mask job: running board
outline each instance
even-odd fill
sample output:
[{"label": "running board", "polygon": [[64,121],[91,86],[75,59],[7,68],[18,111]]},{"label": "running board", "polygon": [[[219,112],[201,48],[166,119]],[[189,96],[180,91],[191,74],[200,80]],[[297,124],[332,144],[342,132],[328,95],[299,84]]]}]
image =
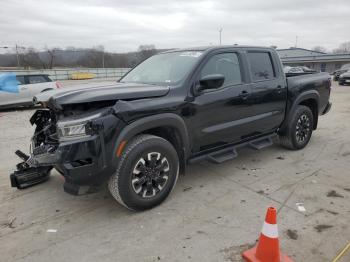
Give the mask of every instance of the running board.
[{"label": "running board", "polygon": [[222,163],[226,161],[231,160],[237,157],[238,156],[237,149],[240,148],[245,147],[249,147],[256,150],[260,150],[269,146],[273,145],[273,140],[276,136],[276,134],[269,134],[271,135],[261,137],[259,138],[248,141],[238,144],[232,144],[218,150],[202,154],[194,157],[189,160],[189,163],[193,163],[203,161],[207,161],[218,164]]},{"label": "running board", "polygon": [[266,137],[268,138],[264,138],[260,140],[256,140],[249,143],[249,146],[254,149],[256,150],[260,150],[262,149],[270,146],[273,145],[272,137]]},{"label": "running board", "polygon": [[229,149],[224,149],[211,154],[207,155],[208,160],[211,162],[218,164],[222,163],[226,161],[231,160],[237,157],[237,151],[233,148],[227,148]]}]

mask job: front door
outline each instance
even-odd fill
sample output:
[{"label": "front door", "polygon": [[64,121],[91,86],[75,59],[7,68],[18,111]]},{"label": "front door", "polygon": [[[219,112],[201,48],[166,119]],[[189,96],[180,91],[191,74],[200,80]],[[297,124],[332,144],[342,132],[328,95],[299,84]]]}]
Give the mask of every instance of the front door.
[{"label": "front door", "polygon": [[249,97],[251,92],[250,85],[245,83],[241,68],[242,69],[240,55],[234,52],[225,52],[223,53],[213,54],[205,63],[201,69],[197,81],[198,84],[199,79],[205,76],[215,74],[222,74],[225,78],[224,84],[219,89],[210,89],[202,91],[199,95],[195,97],[192,103],[193,115],[189,122],[196,151],[222,145],[226,143],[240,140],[242,136],[246,135],[250,133],[250,118],[252,115],[250,108]]}]

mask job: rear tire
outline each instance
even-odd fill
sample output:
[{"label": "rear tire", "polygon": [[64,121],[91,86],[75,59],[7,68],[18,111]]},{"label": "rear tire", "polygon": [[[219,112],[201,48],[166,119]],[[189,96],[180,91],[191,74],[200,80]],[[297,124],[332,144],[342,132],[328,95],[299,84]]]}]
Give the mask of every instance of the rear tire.
[{"label": "rear tire", "polygon": [[131,140],[126,146],[120,158],[116,172],[110,179],[108,184],[109,190],[114,198],[121,204],[132,210],[144,210],[152,208],[163,202],[168,196],[175,186],[179,172],[179,161],[177,153],[172,144],[163,138],[151,135],[139,135]]},{"label": "rear tire", "polygon": [[312,112],[310,108],[306,106],[299,105],[296,109],[286,129],[286,133],[279,136],[280,143],[283,147],[294,150],[298,150],[304,148],[309,142],[312,134],[314,122],[314,117]]}]

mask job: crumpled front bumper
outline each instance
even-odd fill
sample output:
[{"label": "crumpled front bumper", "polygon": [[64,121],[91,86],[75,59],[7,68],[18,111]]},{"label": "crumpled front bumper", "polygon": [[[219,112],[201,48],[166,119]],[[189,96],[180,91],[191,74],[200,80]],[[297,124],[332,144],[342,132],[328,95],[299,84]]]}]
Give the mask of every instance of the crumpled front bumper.
[{"label": "crumpled front bumper", "polygon": [[[11,185],[18,188],[23,188],[21,182],[26,178],[26,187],[30,186],[30,182],[38,183],[48,176],[51,169],[54,168],[65,178],[64,190],[69,193],[77,195],[94,191],[101,185],[115,172],[117,160],[115,156],[115,144],[120,131],[126,124],[114,115],[109,113],[91,121],[91,127],[87,135],[59,141],[58,142],[50,132],[51,138],[47,134],[44,138],[41,131],[50,117],[50,113],[42,110],[38,110],[31,119],[31,124],[36,124],[39,129],[34,136],[32,140],[32,150],[28,156],[18,150],[17,155],[24,161],[17,165],[17,170],[11,174]],[[40,144],[40,146],[34,146]]]},{"label": "crumpled front bumper", "polygon": [[93,135],[90,137],[60,143],[58,147],[53,151],[48,147],[37,148],[33,150],[30,155],[21,157],[24,161],[17,165],[17,169],[10,177],[12,186],[21,189],[46,181],[49,175],[50,170],[54,168],[65,177],[64,190],[67,192],[76,195],[87,193],[94,191],[103,180],[107,171],[106,154],[104,139],[102,135]]}]

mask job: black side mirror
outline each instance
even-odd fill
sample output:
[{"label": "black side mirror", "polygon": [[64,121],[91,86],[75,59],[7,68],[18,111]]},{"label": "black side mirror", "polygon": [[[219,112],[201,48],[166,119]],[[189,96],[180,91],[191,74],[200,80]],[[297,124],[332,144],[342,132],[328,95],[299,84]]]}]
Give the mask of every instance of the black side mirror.
[{"label": "black side mirror", "polygon": [[220,88],[223,84],[225,80],[225,78],[223,75],[219,74],[210,74],[212,75],[207,75],[201,78],[199,81],[200,87],[199,85],[198,91],[209,89],[215,89]]}]

